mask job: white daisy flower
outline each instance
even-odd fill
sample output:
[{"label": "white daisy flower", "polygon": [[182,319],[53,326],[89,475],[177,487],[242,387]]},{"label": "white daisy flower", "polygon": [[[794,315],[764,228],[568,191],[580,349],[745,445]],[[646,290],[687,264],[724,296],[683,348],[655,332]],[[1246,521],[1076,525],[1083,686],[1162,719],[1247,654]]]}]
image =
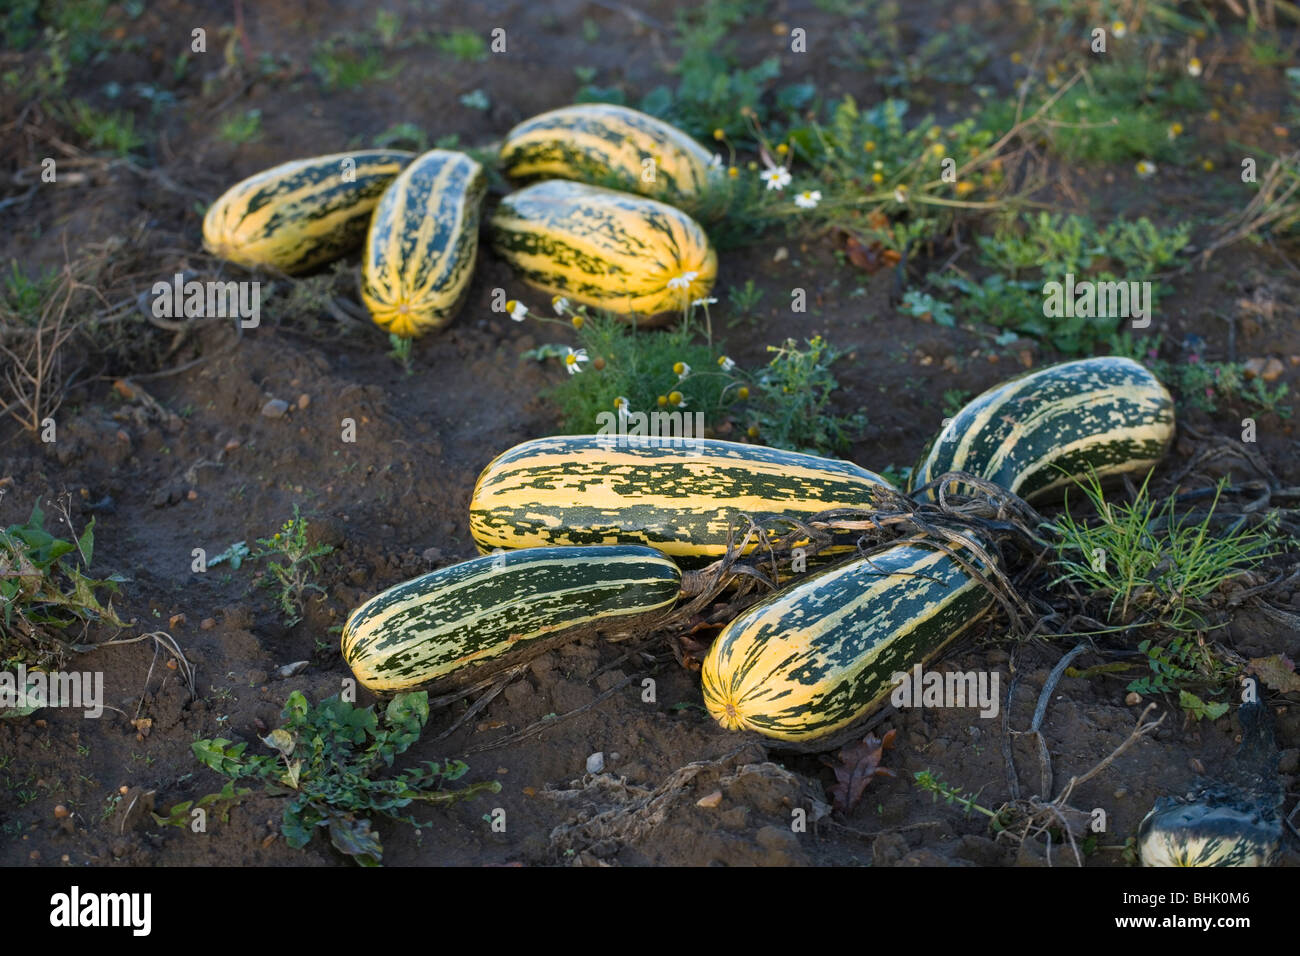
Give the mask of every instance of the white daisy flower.
[{"label": "white daisy flower", "polygon": [[688,271],[677,277],[670,279],[667,284],[668,289],[688,289],[693,281],[698,277],[698,272],[694,271]]},{"label": "white daisy flower", "polygon": [[821,200],[822,196],[819,190],[807,190],[796,195],[794,201],[797,207],[805,209],[815,208]]},{"label": "white daisy flower", "polygon": [[1123,38],[1128,32],[1126,23],[1123,21],[1117,20],[1113,22],[1111,27],[1113,35],[1117,38]]},{"label": "white daisy flower", "polygon": [[552,301],[553,308],[557,315],[562,315],[566,314],[569,308],[569,303],[567,298],[563,296],[555,296]]},{"label": "white daisy flower", "polygon": [[894,200],[901,205],[906,203],[908,196],[907,187],[904,185],[900,185],[895,188],[893,196]]},{"label": "white daisy flower", "polygon": [[693,300],[692,305],[694,307],[705,307],[709,305],[714,304],[718,301],[716,297],[706,297]]},{"label": "white daisy flower", "polygon": [[715,154],[711,158],[709,164],[709,169],[720,169],[723,164],[722,156]]},{"label": "white daisy flower", "polygon": [[674,364],[673,369],[674,373],[678,375],[679,381],[684,379],[690,375],[691,369],[687,363],[680,361]]},{"label": "white daisy flower", "polygon": [[1137,176],[1142,179],[1148,179],[1154,176],[1157,171],[1157,167],[1153,162],[1143,159],[1136,164],[1135,169]]},{"label": "white daisy flower", "polygon": [[567,371],[572,375],[582,371],[582,363],[588,361],[587,349],[581,349],[574,350],[569,348],[564,357],[564,361]]},{"label": "white daisy flower", "polygon": [[520,302],[516,300],[512,300],[506,304],[511,319],[517,322],[522,322],[528,316],[528,309]]},{"label": "white daisy flower", "polygon": [[737,366],[734,360],[727,356],[723,355],[718,358],[718,364],[724,372],[730,372]]},{"label": "white daisy flower", "polygon": [[792,181],[792,177],[785,166],[776,166],[762,172],[760,176],[767,184],[768,189],[781,190]]},{"label": "white daisy flower", "polygon": [[615,399],[614,404],[618,414],[620,421],[626,421],[630,415],[630,405],[629,401],[626,397],[620,396]]},{"label": "white daisy flower", "polygon": [[1194,77],[1198,77],[1201,75],[1203,67],[1202,63],[1199,58],[1193,57],[1187,62],[1187,71],[1190,76]]}]

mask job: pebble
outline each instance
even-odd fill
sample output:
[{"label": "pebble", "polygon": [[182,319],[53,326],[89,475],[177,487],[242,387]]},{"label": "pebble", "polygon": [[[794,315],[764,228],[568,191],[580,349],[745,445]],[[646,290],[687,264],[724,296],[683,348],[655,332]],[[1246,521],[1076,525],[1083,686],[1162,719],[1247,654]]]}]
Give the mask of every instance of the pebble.
[{"label": "pebble", "polygon": [[306,660],[301,660],[284,665],[279,667],[273,672],[273,676],[277,679],[286,679],[294,676],[307,668],[310,662]]},{"label": "pebble", "polygon": [[63,819],[69,816],[69,811],[65,805],[60,804],[55,806],[53,811],[55,819]]},{"label": "pebble", "polygon": [[605,764],[603,752],[595,752],[588,757],[586,761],[586,772],[592,774],[600,773],[604,768]]},{"label": "pebble", "polygon": [[281,399],[271,399],[266,402],[261,410],[261,414],[266,417],[276,419],[283,417],[287,412],[289,407],[288,403]]},{"label": "pebble", "polygon": [[443,552],[438,547],[431,547],[424,550],[421,555],[422,559],[430,565],[435,564],[442,560]]},{"label": "pebble", "polygon": [[712,809],[718,807],[722,801],[723,795],[719,789],[714,791],[698,800],[695,804],[702,808]]},{"label": "pebble", "polygon": [[169,621],[169,626],[174,629],[183,626],[187,623],[187,619],[185,613],[178,613],[170,616]]},{"label": "pebble", "polygon": [[1125,698],[1125,704],[1129,706],[1136,706],[1142,703],[1142,698],[1140,694],[1136,692],[1129,692]]},{"label": "pebble", "polygon": [[214,618],[210,617],[203,619],[200,624],[200,628],[203,630],[210,630],[216,627],[216,622]]},{"label": "pebble", "polygon": [[1203,763],[1197,758],[1193,757],[1188,760],[1188,767],[1195,773],[1199,775],[1204,775],[1206,771]]},{"label": "pebble", "polygon": [[1116,789],[1113,793],[1114,799],[1122,799],[1126,796],[1128,792],[1126,788],[1121,787]]},{"label": "pebble", "polygon": [[1263,357],[1249,358],[1244,364],[1244,371],[1248,377],[1258,377],[1267,382],[1273,382],[1283,374],[1284,368],[1283,363],[1275,357],[1261,358]]},{"label": "pebble", "polygon": [[299,395],[297,402],[297,406],[300,410],[304,410],[309,407],[311,399],[309,395],[305,393]]}]

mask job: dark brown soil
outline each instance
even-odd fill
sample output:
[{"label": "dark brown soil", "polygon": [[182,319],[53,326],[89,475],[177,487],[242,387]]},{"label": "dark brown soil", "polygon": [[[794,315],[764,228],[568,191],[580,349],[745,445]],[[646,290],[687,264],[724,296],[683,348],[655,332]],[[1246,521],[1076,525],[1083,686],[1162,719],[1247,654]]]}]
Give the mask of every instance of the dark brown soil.
[{"label": "dark brown soil", "polygon": [[[26,518],[34,501],[70,496],[77,522],[96,516],[95,572],[126,574],[120,613],[135,623],[125,636],[167,629],[197,668],[198,699],[191,701],[173,673],[154,668],[149,641],[94,651],[69,666],[104,672],[108,710],[97,722],[60,709],[0,723],[0,865],[350,865],[320,838],[299,852],[278,838],[280,803],[258,795],[201,834],[124,821],[112,802],[122,786],[154,791],[160,808],[220,789],[222,780],[193,759],[191,741],[217,735],[257,743],[293,689],[315,700],[338,692],[345,676],[333,630],[362,599],[417,573],[475,555],[465,510],[477,473],[500,450],[558,427],[543,395],[556,370],[519,358],[537,333],[490,310],[493,289],[516,289],[506,266],[485,255],[464,310],[445,333],[416,343],[413,375],[402,374],[378,331],[282,320],[275,296],[236,346],[228,329],[211,329],[163,360],[171,339],[141,322],[135,367],[92,355],[81,386],[58,413],[58,441],[44,445],[6,423],[0,426],[0,527]],[[988,865],[1041,862],[1006,839],[995,842],[984,818],[935,801],[912,784],[913,772],[928,768],[995,807],[1009,798],[1000,724],[964,710],[910,710],[885,722],[898,734],[884,761],[898,776],[875,780],[857,810],[792,831],[792,811],[823,800],[834,777],[815,757],[781,754],[761,741],[723,733],[702,709],[697,676],[679,667],[658,643],[636,652],[591,637],[546,655],[459,730],[438,740],[467,704],[436,713],[411,760],[465,757],[471,780],[499,779],[500,795],[417,815],[433,824],[421,833],[379,819],[389,865],[516,863]],[[220,75],[227,4],[157,3],[129,28],[148,42],[73,77],[77,94],[97,98],[106,82],[170,84],[171,54],[195,23],[208,24],[209,48],[174,89],[177,105],[140,123],[150,136],[141,168],[161,171],[179,190],[126,166],[102,167],[91,183],[40,189],[30,202],[0,210],[0,261],[55,268],[90,244],[123,237],[144,289],[178,271],[206,269],[195,202],[268,165],[302,155],[338,151],[403,121],[471,145],[491,142],[522,117],[572,101],[575,64],[595,66],[601,82],[643,91],[665,81],[669,49],[663,32],[606,3],[437,5],[411,4],[402,16],[411,29],[509,29],[510,62],[459,63],[430,45],[392,55],[398,74],[355,91],[326,92],[308,69],[312,48],[328,35],[370,27],[370,5],[277,0],[244,6],[247,42],[254,53],[284,57],[283,71],[242,84]],[[993,348],[987,338],[922,322],[897,311],[891,273],[868,275],[836,262],[830,241],[773,241],[722,255],[720,288],[753,280],[767,291],[757,324],[723,332],[739,363],[766,362],[765,344],[822,333],[851,354],[838,367],[841,410],[864,409],[871,425],[849,457],[871,469],[912,462],[940,423],[945,389],[976,393],[1016,372],[1057,358],[1029,341]],[[1298,386],[1297,271],[1267,251],[1243,244],[1216,256],[1206,270],[1178,276],[1158,320],[1167,342],[1199,333],[1212,360],[1229,357],[1223,317],[1261,290],[1277,305],[1272,319],[1237,323],[1236,357],[1280,356],[1293,389]],[[1157,797],[1185,789],[1198,763],[1212,770],[1234,750],[1235,718],[1191,723],[1171,699],[1157,700],[1166,723],[1078,791],[1074,806],[1107,810],[1106,848],[1124,844]],[[193,548],[212,554],[274,532],[297,504],[320,541],[335,546],[303,621],[288,630],[250,567],[191,572]],[[1126,705],[1122,679],[1062,679],[1044,724],[1056,791],[1103,758],[1133,729],[1140,708]],[[1063,171],[1053,201],[1098,215],[1147,215],[1166,223],[1201,192],[1191,174],[1173,170],[1150,185],[1119,169]],[[1213,636],[1242,655],[1300,654],[1300,636],[1249,610]],[[785,2],[745,26],[743,44],[761,59],[779,20],[832,36],[844,20],[811,4]],[[784,76],[872,102],[883,92],[870,76],[783,53]],[[1024,729],[1061,646],[1024,646],[1011,728]],[[945,656],[942,667],[1008,673],[1009,646],[994,622]],[[1284,485],[1300,484],[1292,423],[1268,415],[1258,421],[1259,451]],[[953,21],[989,24],[1002,3],[920,4],[912,21],[918,37]],[[182,374],[135,379],[171,416],[146,416],[112,389],[112,379],[208,358]],[[1273,706],[1293,806],[1300,707],[1279,698]],[[261,109],[261,138],[237,147],[217,137],[217,117]],[[1239,436],[1243,408],[1184,417],[1201,430]],[[38,163],[52,145],[27,132],[4,149],[19,169]],[[1023,792],[1038,790],[1038,762],[1030,740],[1014,738]],[[811,286],[814,308],[795,316],[781,307],[793,285]],[[551,714],[566,715],[613,691],[593,706],[515,741],[496,743]],[[1018,36],[987,36],[1002,63],[1032,27]],[[458,97],[481,87],[491,98],[488,112],[463,107]],[[1185,436],[1165,467],[1172,473],[1199,448]],[[279,666],[307,659],[311,666],[285,681],[270,676]],[[1242,74],[1264,97],[1279,96],[1269,77]],[[607,776],[585,777],[587,757],[603,752]],[[654,24],[672,22],[673,4],[645,7]],[[291,404],[278,420],[260,414],[270,397]],[[1088,865],[1121,865],[1121,853],[1103,848]],[[582,46],[582,20],[598,24],[601,42]],[[129,720],[139,713],[154,721],[143,740]],[[356,443],[338,440],[346,418],[356,421]],[[642,701],[644,676],[656,680],[655,702]],[[504,807],[505,833],[484,817]],[[55,819],[57,804],[72,809],[71,826]]]}]

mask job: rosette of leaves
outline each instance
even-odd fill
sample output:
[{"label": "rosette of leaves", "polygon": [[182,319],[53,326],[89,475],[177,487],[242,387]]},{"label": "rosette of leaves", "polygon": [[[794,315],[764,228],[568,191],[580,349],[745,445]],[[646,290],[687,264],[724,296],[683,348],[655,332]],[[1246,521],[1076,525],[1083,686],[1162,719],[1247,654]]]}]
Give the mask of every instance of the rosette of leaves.
[{"label": "rosette of leaves", "polygon": [[418,740],[430,713],[425,691],[396,695],[380,714],[373,706],[361,708],[334,695],[314,706],[298,691],[291,693],[282,712],[283,725],[260,739],[274,754],[246,755],[247,744],[220,738],[195,741],[193,751],[204,765],[233,780],[260,780],[267,793],[287,798],[280,830],[292,848],[306,847],[319,827],[327,828],[332,845],[362,866],[380,865],[384,851],[379,836],[370,819],[375,813],[420,828],[431,825],[417,821],[405,810],[416,802],[442,806],[501,789],[497,781],[480,782],[451,790],[446,785],[462,778],[469,768],[462,760],[428,761],[394,774],[380,775]]}]

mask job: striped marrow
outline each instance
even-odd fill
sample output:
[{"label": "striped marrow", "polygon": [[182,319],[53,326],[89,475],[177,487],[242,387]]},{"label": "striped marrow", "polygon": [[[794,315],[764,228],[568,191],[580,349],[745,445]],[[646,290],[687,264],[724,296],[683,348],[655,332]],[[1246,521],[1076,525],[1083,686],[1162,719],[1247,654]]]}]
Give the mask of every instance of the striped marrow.
[{"label": "striped marrow", "polygon": [[269,268],[292,274],[304,272],[354,251],[363,243],[373,210],[384,191],[413,158],[414,153],[391,150],[365,150],[292,161],[264,171],[231,187],[211,205],[203,221],[204,245],[213,255],[248,268]]},{"label": "striped marrow", "polygon": [[932,445],[912,484],[914,489],[948,471],[961,470],[989,480],[1030,501],[1049,497],[1094,469],[1099,477],[1147,471],[1162,459],[1173,439],[1175,428],[1174,404],[1169,393],[1150,371],[1131,359],[1112,356],[1067,362],[1015,378],[974,398],[947,423]]},{"label": "striped marrow", "polygon": [[1266,703],[1257,699],[1243,702],[1238,712],[1241,726],[1240,747],[1216,777],[1202,780],[1186,795],[1161,797],[1139,826],[1137,842],[1142,864],[1148,867],[1259,867],[1276,865],[1283,849],[1285,788],[1278,772],[1280,752]]},{"label": "striped marrow", "polygon": [[518,179],[553,178],[572,180],[634,192],[670,203],[699,197],[709,185],[711,154],[687,134],[650,115],[619,105],[590,103],[565,107],[538,115],[513,128],[507,135],[500,150],[501,165],[507,176]]},{"label": "striped marrow", "polygon": [[421,155],[398,176],[381,198],[370,225],[363,262],[361,295],[375,322],[386,331],[405,338],[416,337],[446,324],[460,307],[470,286],[477,254],[480,208],[487,182],[481,166],[464,153],[434,149]]},{"label": "striped marrow", "polygon": [[[884,702],[895,685],[895,676],[929,660],[992,605],[993,595],[979,580],[931,539],[907,538],[870,557],[858,557],[800,580],[753,605],[723,629],[708,652],[701,673],[704,700],[710,714],[727,730],[748,729],[779,740],[806,741],[826,736],[853,723]],[[971,550],[961,549],[966,561],[984,573],[989,569]]]},{"label": "striped marrow", "polygon": [[645,320],[659,315],[664,322],[712,289],[718,259],[703,229],[685,213],[657,201],[617,191],[564,180],[548,180],[505,196],[490,220],[492,248],[525,283],[549,293],[563,295],[576,302]]},{"label": "striped marrow", "polygon": [[1274,865],[1281,855],[1282,822],[1276,811],[1231,799],[1214,800],[1203,795],[1198,801],[1186,802],[1167,797],[1161,799],[1140,825],[1138,843],[1141,862],[1144,867],[1261,867]]},{"label": "striped marrow", "polygon": [[744,516],[777,513],[798,517],[834,508],[872,509],[883,490],[893,490],[887,480],[854,464],[770,448],[709,439],[618,438],[614,436],[587,435],[541,438],[518,445],[493,460],[479,476],[470,504],[470,530],[481,551],[549,545],[634,543],[653,546],[689,568],[701,566],[726,554],[729,527],[743,535]]},{"label": "striped marrow", "polygon": [[371,598],[350,614],[342,634],[342,656],[362,685],[380,694],[431,686],[439,691],[463,686],[586,631],[614,627],[626,629],[659,616],[671,608],[680,592],[681,575],[675,563],[660,553],[645,547],[618,546],[589,548],[540,548],[486,555],[435,571],[391,588]]}]

